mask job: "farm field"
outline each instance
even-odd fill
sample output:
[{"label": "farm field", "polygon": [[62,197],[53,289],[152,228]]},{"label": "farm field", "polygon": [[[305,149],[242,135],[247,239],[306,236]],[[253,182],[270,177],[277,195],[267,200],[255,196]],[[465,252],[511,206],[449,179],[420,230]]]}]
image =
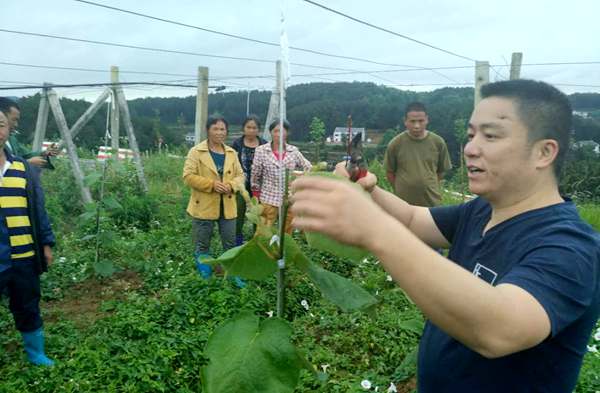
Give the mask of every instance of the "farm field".
[{"label": "farm field", "polygon": [[[143,162],[150,187],[149,195],[139,196],[133,167],[119,165],[109,167],[105,192],[106,208],[100,215],[100,263],[94,264],[96,249],[95,224],[95,209],[79,207],[79,194],[65,162],[58,162],[56,170],[43,175],[47,206],[57,238],[54,266],[44,277],[42,311],[47,339],[47,354],[58,363],[53,368],[34,368],[25,361],[19,334],[15,329],[5,300],[0,307],[0,392],[201,392],[200,370],[208,361],[202,352],[210,335],[218,325],[245,309],[265,319],[276,309],[276,277],[265,281],[251,281],[241,290],[230,280],[219,278],[204,280],[196,273],[191,250],[191,223],[185,212],[189,192],[180,179],[183,159],[163,155],[152,155]],[[401,290],[395,286],[373,256],[354,264],[326,253],[309,249],[299,233],[296,238],[310,258],[331,271],[353,280],[380,300],[373,311],[345,313],[327,301],[307,278],[292,269],[288,272],[286,317],[293,330],[292,339],[316,372],[303,371],[297,392],[364,392],[361,382],[368,379],[372,391],[386,392],[391,383],[397,384],[397,392],[411,392],[415,390],[414,367],[411,355],[418,344],[423,317]],[[575,392],[586,393],[600,391],[600,338],[592,338]],[[600,206],[586,203],[579,208],[583,217],[600,231]],[[89,185],[97,191],[99,184],[98,171],[87,176]],[[449,194],[444,197],[447,203],[456,202],[456,197]],[[220,248],[215,239],[214,249],[217,256]]]}]

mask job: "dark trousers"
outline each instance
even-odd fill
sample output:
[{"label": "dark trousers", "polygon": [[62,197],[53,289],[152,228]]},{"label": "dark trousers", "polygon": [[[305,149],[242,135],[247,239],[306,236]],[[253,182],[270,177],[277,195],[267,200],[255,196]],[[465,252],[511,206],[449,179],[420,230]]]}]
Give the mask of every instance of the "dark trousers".
[{"label": "dark trousers", "polygon": [[41,295],[40,286],[40,279],[32,261],[17,261],[12,264],[12,267],[7,270],[0,272],[0,296],[7,292],[9,299],[9,308],[14,318],[16,329],[24,333],[34,331],[42,327],[42,321],[40,313],[39,303]]},{"label": "dark trousers", "polygon": [[220,218],[216,220],[207,220],[192,218],[192,235],[195,254],[208,254],[213,233],[214,223],[218,224],[220,234],[223,248],[224,251],[229,249],[235,247],[235,237],[236,219],[230,219]]}]

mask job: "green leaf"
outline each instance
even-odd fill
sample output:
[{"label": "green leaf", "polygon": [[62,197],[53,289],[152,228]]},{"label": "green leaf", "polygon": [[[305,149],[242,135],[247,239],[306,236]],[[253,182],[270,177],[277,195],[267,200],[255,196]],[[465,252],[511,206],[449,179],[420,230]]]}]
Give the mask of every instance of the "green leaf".
[{"label": "green leaf", "polygon": [[79,240],[83,241],[86,241],[96,238],[96,234],[89,234],[84,236]]},{"label": "green leaf", "polygon": [[89,221],[96,218],[97,213],[95,212],[97,211],[89,211],[79,215],[79,220],[83,222]]},{"label": "green leaf", "polygon": [[107,231],[101,231],[98,235],[98,237],[100,244],[107,245],[112,243],[116,240],[117,236],[116,232],[109,230],[105,230]]},{"label": "green leaf", "polygon": [[306,232],[306,237],[308,245],[312,248],[331,253],[341,258],[348,259],[354,262],[360,262],[369,255],[369,251],[356,247],[343,244],[325,235],[314,232]]},{"label": "green leaf", "polygon": [[364,310],[374,305],[379,301],[364,289],[348,279],[326,270],[314,263],[309,261],[307,273],[312,282],[320,289],[324,298],[338,306],[345,312],[357,310]]},{"label": "green leaf", "polygon": [[100,260],[102,261],[95,262],[93,266],[94,270],[96,274],[102,277],[109,277],[116,272],[116,268],[115,270],[114,265],[111,260]]},{"label": "green leaf", "polygon": [[398,326],[403,330],[407,330],[416,334],[420,337],[423,331],[425,323],[423,319],[419,318],[414,318],[409,320],[401,321],[400,322]]},{"label": "green leaf", "polygon": [[243,245],[230,249],[224,253],[218,258],[210,263],[221,263],[229,275],[239,276],[244,279],[248,279],[261,280],[272,276],[275,272],[277,268],[276,257],[276,250],[272,247],[268,246],[267,240],[257,237],[255,237]]},{"label": "green leaf", "polygon": [[118,202],[114,196],[108,196],[103,199],[103,203],[106,208],[110,210],[119,210],[123,209],[122,205]]},{"label": "green leaf", "polygon": [[84,183],[87,187],[91,187],[100,181],[102,177],[102,174],[98,172],[94,172],[89,174],[84,177]]},{"label": "green leaf", "polygon": [[290,341],[291,335],[291,329],[288,323],[278,318],[272,318],[260,321],[258,317],[249,312],[243,312],[225,323],[216,329],[207,343],[204,353],[209,359],[209,364],[201,369],[202,390],[207,393],[244,393],[251,392],[274,393],[290,393],[294,391],[299,379],[299,374],[303,364],[297,351]]}]

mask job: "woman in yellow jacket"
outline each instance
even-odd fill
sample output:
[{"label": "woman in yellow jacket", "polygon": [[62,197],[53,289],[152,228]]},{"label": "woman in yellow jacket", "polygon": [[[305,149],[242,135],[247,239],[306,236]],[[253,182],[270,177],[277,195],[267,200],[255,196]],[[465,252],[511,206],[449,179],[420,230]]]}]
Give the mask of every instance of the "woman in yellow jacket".
[{"label": "woman in yellow jacket", "polygon": [[188,214],[192,217],[192,234],[195,250],[195,256],[198,269],[204,278],[209,278],[212,273],[211,266],[201,263],[202,259],[210,257],[209,250],[214,224],[218,223],[223,249],[227,250],[235,246],[235,237],[237,210],[235,193],[244,186],[244,175],[235,150],[224,144],[227,135],[228,123],[223,117],[210,117],[207,122],[207,139],[190,149],[185,162],[183,172],[184,183],[192,189],[187,209]]}]

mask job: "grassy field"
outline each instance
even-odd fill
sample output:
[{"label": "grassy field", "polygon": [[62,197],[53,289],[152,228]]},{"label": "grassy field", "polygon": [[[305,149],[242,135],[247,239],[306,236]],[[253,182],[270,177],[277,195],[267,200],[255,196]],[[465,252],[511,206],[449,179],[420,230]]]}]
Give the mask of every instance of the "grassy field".
[{"label": "grassy field", "polygon": [[[0,392],[201,392],[199,370],[207,361],[203,354],[204,345],[216,326],[244,308],[264,317],[275,308],[275,279],[252,283],[240,290],[229,281],[220,279],[201,280],[195,271],[191,254],[190,223],[184,211],[189,193],[180,180],[182,159],[165,156],[150,156],[144,164],[151,188],[148,196],[137,197],[135,171],[128,167],[110,169],[106,192],[120,202],[121,208],[110,209],[101,215],[100,265],[94,265],[96,239],[88,235],[95,233],[93,220],[84,219],[86,210],[78,205],[79,195],[64,163],[58,163],[57,171],[44,173],[48,209],[52,217],[58,241],[55,251],[56,261],[50,272],[43,276],[43,313],[46,329],[48,354],[58,362],[54,368],[34,368],[27,364],[7,307],[0,308]],[[344,313],[326,301],[305,277],[292,270],[289,275],[286,319],[290,320],[294,331],[293,339],[316,369],[326,373],[326,381],[321,381],[306,371],[296,392],[361,392],[360,381],[367,379],[382,392],[393,382],[403,381],[397,385],[400,392],[412,392],[415,384],[412,367],[397,368],[418,343],[422,316],[372,257],[355,266],[328,254],[305,249],[310,257],[332,271],[351,278],[381,300],[375,313]],[[591,352],[586,356],[576,392],[583,393],[600,390],[600,356]],[[581,215],[600,229],[600,209],[592,205],[581,206]],[[300,304],[304,299],[309,305],[308,310]],[[215,242],[215,255],[220,247]]]}]

